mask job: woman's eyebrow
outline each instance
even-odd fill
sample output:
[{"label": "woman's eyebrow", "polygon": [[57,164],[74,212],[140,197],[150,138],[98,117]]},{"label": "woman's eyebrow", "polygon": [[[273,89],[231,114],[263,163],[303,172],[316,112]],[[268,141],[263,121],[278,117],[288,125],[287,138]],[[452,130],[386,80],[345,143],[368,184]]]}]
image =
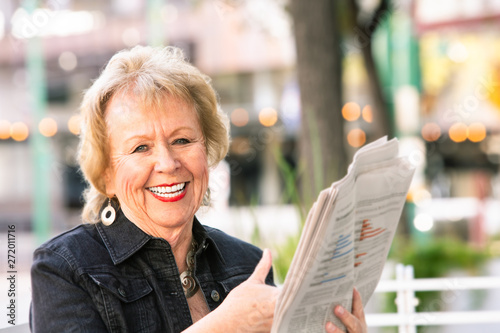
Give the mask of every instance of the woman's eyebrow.
[{"label": "woman's eyebrow", "polygon": [[132,141],[145,140],[151,138],[145,133],[136,133],[138,134],[132,133],[132,135],[122,137],[121,143],[128,143]]},{"label": "woman's eyebrow", "polygon": [[[132,133],[129,135],[124,134],[124,135],[120,141],[125,144],[130,142],[131,141],[136,141],[152,139],[148,132],[140,132]],[[176,135],[180,132],[186,130],[191,132],[195,132],[195,128],[188,126],[183,126],[176,128],[168,135]]]},{"label": "woman's eyebrow", "polygon": [[173,130],[171,133],[173,135],[177,134],[177,132],[180,132],[184,130],[193,131],[195,131],[195,128],[188,126],[182,126],[180,127],[179,127]]}]

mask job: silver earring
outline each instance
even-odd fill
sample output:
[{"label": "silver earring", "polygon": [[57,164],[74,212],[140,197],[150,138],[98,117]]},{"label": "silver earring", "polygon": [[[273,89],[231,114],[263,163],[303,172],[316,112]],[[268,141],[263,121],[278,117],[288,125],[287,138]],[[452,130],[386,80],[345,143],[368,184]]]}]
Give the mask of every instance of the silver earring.
[{"label": "silver earring", "polygon": [[108,197],[108,204],[106,208],[105,207],[101,214],[101,220],[104,225],[107,226],[111,225],[114,222],[116,214],[115,210],[111,204],[111,201]]},{"label": "silver earring", "polygon": [[201,206],[210,206],[211,198],[211,191],[208,187],[202,200]]}]

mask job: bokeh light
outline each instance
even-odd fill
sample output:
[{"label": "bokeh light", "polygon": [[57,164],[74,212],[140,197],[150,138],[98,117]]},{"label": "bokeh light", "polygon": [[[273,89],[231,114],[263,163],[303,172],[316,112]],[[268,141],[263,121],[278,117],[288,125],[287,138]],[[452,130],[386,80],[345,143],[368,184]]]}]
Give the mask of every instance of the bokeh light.
[{"label": "bokeh light", "polygon": [[422,207],[432,199],[431,193],[427,190],[423,188],[421,188],[414,191],[413,190],[412,197],[413,201],[417,206]]},{"label": "bokeh light", "polygon": [[366,122],[371,123],[372,123],[373,119],[373,114],[372,109],[370,105],[367,105],[363,108],[362,113],[362,117]]},{"label": "bokeh light", "polygon": [[11,123],[9,121],[5,120],[0,120],[0,139],[5,140],[10,138]]},{"label": "bokeh light", "polygon": [[62,52],[58,59],[59,65],[62,69],[66,71],[70,71],[74,70],[77,66],[78,63],[76,55],[72,52]]},{"label": "bokeh light", "polygon": [[47,117],[48,118],[43,118],[40,122],[38,126],[38,128],[41,134],[46,137],[50,137],[54,136],[57,132],[57,123],[53,118],[49,118]]},{"label": "bokeh light", "polygon": [[480,123],[473,123],[468,126],[468,139],[473,142],[480,142],[486,138],[486,128],[484,124]]},{"label": "bokeh light", "polygon": [[450,128],[448,132],[450,139],[455,142],[462,142],[466,140],[468,131],[467,125],[463,123],[454,123]]},{"label": "bokeh light", "polygon": [[241,108],[236,108],[238,109],[233,110],[230,116],[231,121],[234,125],[238,127],[242,127],[248,124],[249,120],[249,115],[247,111],[245,109]]},{"label": "bokeh light", "polygon": [[276,110],[272,108],[268,107],[267,108],[263,108],[259,113],[259,121],[262,125],[266,127],[270,127],[277,123],[278,118],[278,114]]},{"label": "bokeh light", "polygon": [[75,135],[81,134],[80,133],[80,127],[81,119],[79,115],[73,115],[68,121],[68,128],[71,133]]},{"label": "bokeh light", "polygon": [[440,138],[441,134],[441,129],[438,124],[434,123],[427,123],[422,127],[421,134],[423,138],[423,139],[429,142],[433,142],[438,140]]},{"label": "bokeh light", "polygon": [[29,135],[29,131],[28,127],[25,123],[21,122],[16,122],[12,124],[10,133],[12,138],[16,141],[22,141],[26,140]]},{"label": "bokeh light", "polygon": [[422,232],[426,232],[432,229],[434,222],[433,217],[428,214],[422,213],[417,215],[414,219],[414,225],[416,229]]},{"label": "bokeh light", "polygon": [[363,145],[366,141],[366,135],[364,131],[360,129],[353,129],[348,133],[347,138],[348,144],[352,146],[353,147],[359,147]]},{"label": "bokeh light", "polygon": [[357,103],[353,102],[348,102],[343,106],[342,111],[342,115],[345,120],[349,121],[353,121],[357,120],[360,116],[361,112],[360,106]]}]

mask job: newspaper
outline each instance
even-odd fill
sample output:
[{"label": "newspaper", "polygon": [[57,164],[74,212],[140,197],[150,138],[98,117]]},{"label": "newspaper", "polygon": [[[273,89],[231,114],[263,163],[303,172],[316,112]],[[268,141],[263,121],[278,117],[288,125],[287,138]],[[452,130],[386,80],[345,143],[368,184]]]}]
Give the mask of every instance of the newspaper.
[{"label": "newspaper", "polygon": [[327,320],[344,329],[343,324],[333,314],[333,308],[338,304],[349,310],[352,306],[352,291],[354,286],[359,290],[364,306],[371,296],[380,278],[404,204],[415,169],[406,158],[398,157],[399,144],[396,138],[388,141],[385,137],[363,147],[357,151],[345,177],[320,193],[309,213],[297,248],[276,306],[272,333],[323,333]]}]

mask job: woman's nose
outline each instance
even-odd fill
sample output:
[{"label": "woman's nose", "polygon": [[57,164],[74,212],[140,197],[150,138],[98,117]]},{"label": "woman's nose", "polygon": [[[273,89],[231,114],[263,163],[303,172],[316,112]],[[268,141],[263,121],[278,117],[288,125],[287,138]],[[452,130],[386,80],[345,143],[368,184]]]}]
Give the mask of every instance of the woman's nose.
[{"label": "woman's nose", "polygon": [[162,173],[171,173],[177,170],[181,166],[180,162],[176,155],[172,150],[167,147],[161,147],[158,151],[156,158],[155,171]]}]

